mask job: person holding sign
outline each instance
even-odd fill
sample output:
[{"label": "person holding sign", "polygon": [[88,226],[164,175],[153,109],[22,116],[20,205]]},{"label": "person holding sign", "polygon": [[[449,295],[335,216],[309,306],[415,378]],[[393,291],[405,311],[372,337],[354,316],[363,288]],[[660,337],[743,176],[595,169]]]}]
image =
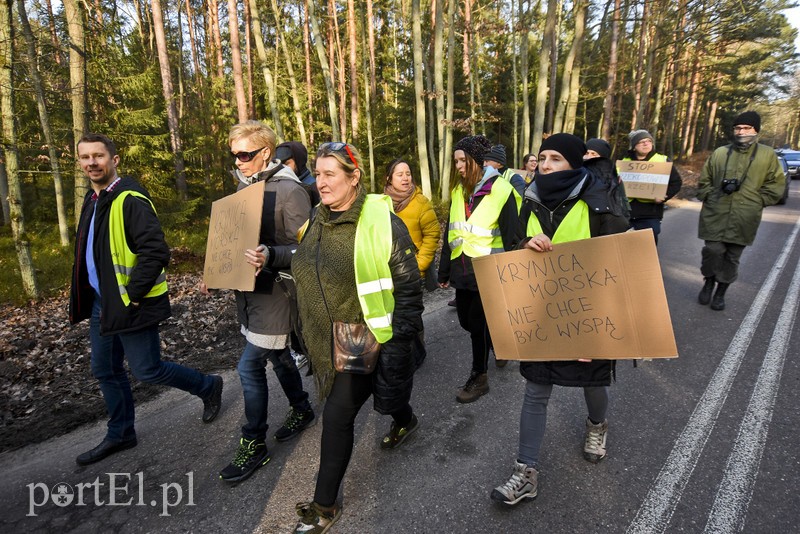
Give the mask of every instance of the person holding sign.
[{"label": "person holding sign", "polygon": [[498,253],[514,249],[519,239],[519,210],[521,199],[509,182],[500,178],[499,171],[489,166],[482,168],[486,155],[492,147],[486,136],[478,135],[463,138],[455,145],[454,155],[456,172],[451,193],[451,203],[448,222],[448,233],[442,248],[438,277],[439,287],[446,288],[452,284],[456,290],[456,306],[459,322],[462,328],[470,333],[472,352],[472,364],[470,376],[457,395],[457,401],[463,403],[474,402],[489,391],[487,372],[491,340],[472,264],[472,258]]},{"label": "person holding sign", "polygon": [[773,149],[757,142],[761,124],[761,117],[755,111],[745,111],[733,120],[733,143],[716,149],[703,166],[699,180],[697,198],[703,202],[699,222],[698,237],[704,241],[702,252],[701,272],[705,280],[704,286],[698,296],[699,303],[717,311],[725,309],[724,296],[729,285],[737,279],[740,258],[745,248],[753,243],[761,220],[763,208],[778,203],[785,188],[785,177]]},{"label": "person holding sign", "polygon": [[[559,133],[544,139],[539,152],[539,164],[535,180],[526,191],[520,215],[526,237],[519,245],[540,252],[552,251],[555,244],[627,231],[627,222],[624,217],[613,214],[609,205],[606,184],[583,167],[583,157],[586,152],[586,146],[581,139],[571,134]],[[583,388],[588,411],[583,453],[585,460],[596,463],[606,457],[608,391],[615,364],[613,360],[577,360],[579,361],[520,362],[520,371],[527,381],[521,412],[519,446],[513,473],[507,482],[495,488],[490,495],[492,500],[512,505],[524,499],[536,498],[538,489],[539,455],[546,424],[547,405],[554,385]]]},{"label": "person holding sign", "polygon": [[250,186],[263,188],[263,203],[258,248],[245,250],[244,260],[254,268],[255,284],[253,291],[235,291],[238,318],[246,343],[237,367],[242,387],[246,422],[241,429],[241,436],[234,460],[220,472],[220,480],[231,483],[245,480],[270,460],[266,442],[269,394],[266,367],[269,361],[291,406],[282,426],[275,434],[276,441],[285,441],[293,438],[312,423],[315,416],[303,386],[300,374],[290,354],[291,312],[294,289],[292,278],[288,273],[297,242],[297,232],[307,218],[311,208],[309,196],[292,170],[273,158],[276,146],[276,134],[263,123],[251,120],[232,126],[229,136],[229,145],[236,167],[234,173],[240,190]]},{"label": "person holding sign", "polygon": [[165,268],[169,264],[170,252],[153,204],[144,188],[130,178],[119,178],[117,169],[120,159],[113,141],[105,135],[88,133],[77,142],[78,161],[91,186],[84,199],[77,231],[69,308],[69,320],[72,325],[89,318],[89,333],[91,348],[91,370],[99,384],[109,417],[106,435],[99,445],[77,457],[76,464],[85,466],[137,445],[134,402],[123,360],[127,358],[131,373],[142,382],[175,387],[201,398],[204,404],[202,421],[209,424],[220,412],[223,381],[220,376],[203,374],[194,369],[162,361],[158,325],[171,315]]},{"label": "person holding sign", "polygon": [[[680,191],[682,184],[681,177],[674,165],[671,168],[665,196],[653,199],[637,198],[632,197],[633,193],[629,193],[631,210],[631,227],[636,230],[652,228],[656,244],[661,230],[661,222],[663,218],[664,203]],[[670,158],[665,155],[657,153],[654,148],[654,137],[646,130],[634,130],[629,133],[630,147],[627,157],[623,158],[623,161],[638,161],[671,162]]]},{"label": "person holding sign", "polygon": [[[302,232],[302,239],[292,262],[292,269],[296,279],[303,332],[320,397],[325,399],[319,468],[313,501],[300,503],[296,507],[300,519],[295,528],[296,533],[325,532],[340,518],[342,507],[337,501],[339,490],[353,451],[355,418],[371,395],[375,410],[393,417],[389,431],[379,444],[382,449],[396,449],[420,425],[409,403],[411,395],[415,368],[415,342],[422,329],[422,291],[414,244],[403,221],[392,213],[392,199],[385,195],[368,194],[361,180],[365,174],[359,153],[354,146],[339,142],[325,143],[318,149],[315,169],[321,202]],[[354,339],[359,339],[375,350],[364,351]]]}]

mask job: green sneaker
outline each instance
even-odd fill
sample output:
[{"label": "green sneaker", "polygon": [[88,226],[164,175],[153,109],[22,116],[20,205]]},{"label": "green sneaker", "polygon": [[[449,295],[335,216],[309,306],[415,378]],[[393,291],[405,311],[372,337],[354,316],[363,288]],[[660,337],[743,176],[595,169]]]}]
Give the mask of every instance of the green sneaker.
[{"label": "green sneaker", "polygon": [[249,440],[241,437],[239,447],[236,453],[234,460],[219,473],[220,479],[226,482],[233,483],[239,482],[245,480],[252,475],[255,470],[269,462],[270,458],[267,448],[264,441],[255,439]]},{"label": "green sneaker", "polygon": [[303,502],[296,505],[296,510],[300,518],[292,533],[295,534],[322,534],[328,532],[332,525],[338,520],[341,515],[341,507],[334,506],[331,510],[324,509],[314,502]]},{"label": "green sneaker", "polygon": [[412,419],[406,427],[398,427],[394,421],[391,424],[390,431],[383,438],[380,444],[382,449],[393,449],[399,447],[407,437],[419,427],[419,423],[416,415],[412,415]]}]

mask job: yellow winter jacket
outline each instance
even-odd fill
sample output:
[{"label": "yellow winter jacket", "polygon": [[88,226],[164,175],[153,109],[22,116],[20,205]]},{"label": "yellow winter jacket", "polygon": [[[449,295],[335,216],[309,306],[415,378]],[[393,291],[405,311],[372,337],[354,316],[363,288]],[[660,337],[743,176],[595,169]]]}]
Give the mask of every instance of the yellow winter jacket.
[{"label": "yellow winter jacket", "polygon": [[420,273],[424,277],[434,258],[437,249],[440,236],[440,226],[432,204],[422,193],[418,187],[409,203],[402,211],[396,213],[404,222],[417,249],[416,257]]}]

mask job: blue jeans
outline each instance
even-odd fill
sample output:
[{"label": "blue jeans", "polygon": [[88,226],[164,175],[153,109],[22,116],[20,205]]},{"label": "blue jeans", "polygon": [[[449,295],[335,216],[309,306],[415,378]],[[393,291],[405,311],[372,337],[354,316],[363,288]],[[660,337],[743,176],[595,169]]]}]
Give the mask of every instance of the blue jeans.
[{"label": "blue jeans", "polygon": [[247,421],[242,428],[242,436],[246,439],[266,440],[269,393],[266,372],[267,360],[272,362],[274,371],[284,392],[293,408],[299,411],[307,411],[311,409],[308,399],[308,393],[303,390],[302,379],[288,348],[280,349],[266,349],[258,347],[248,342],[242,354],[237,368],[242,386],[244,400],[245,414]]},{"label": "blue jeans", "polygon": [[[523,403],[521,412],[519,442],[518,461],[530,466],[538,466],[539,454],[546,426],[547,406],[554,386],[535,383],[527,379]],[[583,387],[589,418],[595,422],[601,422],[605,420],[608,406],[608,387],[604,386],[597,387]]]},{"label": "blue jeans", "polygon": [[661,227],[661,219],[655,218],[642,218],[638,219],[631,219],[631,225],[634,230],[641,230],[650,228],[652,229],[656,245],[658,244],[658,237],[660,233]]},{"label": "blue jeans", "polygon": [[139,380],[146,383],[165,385],[178,388],[204,399],[211,395],[213,387],[213,378],[193,369],[170,362],[163,362],[161,358],[159,334],[157,325],[132,332],[108,335],[100,335],[100,320],[101,310],[100,295],[95,295],[90,323],[91,367],[93,375],[98,379],[109,416],[108,426],[106,438],[114,441],[126,440],[135,437],[134,420],[134,406],[130,383],[123,365],[123,358],[127,357],[132,374]]}]

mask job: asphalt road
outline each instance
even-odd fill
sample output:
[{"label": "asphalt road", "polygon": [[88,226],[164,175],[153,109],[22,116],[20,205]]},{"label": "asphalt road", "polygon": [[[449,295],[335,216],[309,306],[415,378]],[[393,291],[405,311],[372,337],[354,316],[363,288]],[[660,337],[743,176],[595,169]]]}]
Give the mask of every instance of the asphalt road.
[{"label": "asphalt road", "polygon": [[[452,293],[439,291],[427,296],[425,320],[429,357],[416,376],[413,403],[423,426],[397,451],[381,451],[377,443],[391,421],[366,407],[356,422],[356,448],[344,485],[344,512],[333,533],[458,532],[485,533],[714,532],[797,533],[800,514],[798,424],[800,340],[793,335],[800,287],[800,182],[795,182],[787,205],[767,208],[755,245],[747,248],[742,259],[740,280],[729,288],[726,311],[716,312],[695,303],[702,281],[698,271],[701,243],[696,237],[699,202],[677,202],[666,212],[659,252],[680,358],[619,365],[609,415],[608,457],[597,466],[584,461],[581,455],[585,409],[580,389],[556,388],[551,401],[542,457],[538,499],[510,508],[489,501],[490,490],[509,476],[516,451],[519,415],[524,383],[515,362],[502,369],[490,365],[490,393],[474,404],[458,405],[454,394],[467,377],[470,359],[468,339],[458,325],[454,309],[445,306]],[[103,437],[104,421],[52,440],[0,455],[0,530],[4,532],[289,532],[295,520],[294,503],[311,498],[317,469],[321,423],[290,443],[271,442],[272,461],[247,481],[231,488],[217,479],[217,472],[233,458],[242,417],[241,392],[235,370],[237,354],[231,354],[225,385],[223,413],[212,425],[202,425],[200,401],[173,390],[137,408],[138,447],[86,468],[77,467],[73,459]],[[271,372],[271,434],[280,424],[288,406]]]}]

